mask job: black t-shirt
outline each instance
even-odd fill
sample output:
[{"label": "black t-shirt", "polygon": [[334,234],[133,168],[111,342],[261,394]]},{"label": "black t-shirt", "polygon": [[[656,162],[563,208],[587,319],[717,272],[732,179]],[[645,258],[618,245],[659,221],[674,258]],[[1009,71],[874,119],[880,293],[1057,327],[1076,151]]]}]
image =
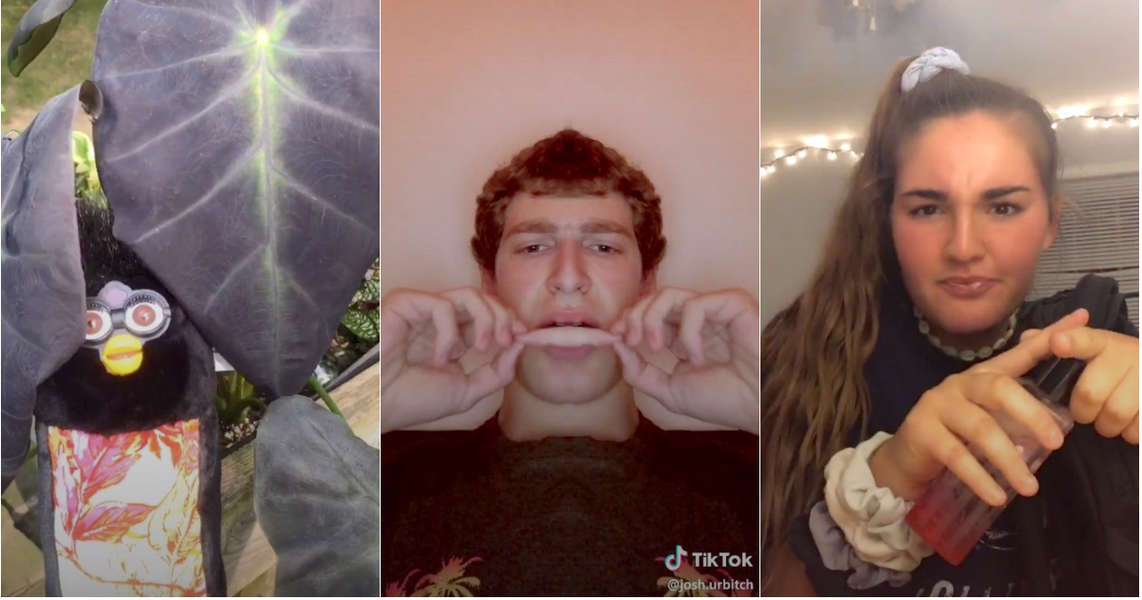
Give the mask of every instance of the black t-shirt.
[{"label": "black t-shirt", "polygon": [[[663,431],[642,417],[633,438],[621,443],[596,441],[588,438],[550,438],[536,442],[513,442],[504,437],[495,417],[474,431],[421,432],[399,431],[382,435],[382,576],[386,595],[438,594],[513,595],[664,595],[682,580],[701,579],[729,587],[722,593],[756,595],[759,581],[758,437],[744,432]],[[664,562],[680,546],[688,553],[673,572]],[[718,555],[714,566],[695,559],[696,552]]]},{"label": "black t-shirt", "polygon": [[[833,571],[824,566],[808,527],[808,515],[796,519],[790,533],[790,543],[794,551],[805,564],[808,576],[820,595],[1006,596],[1018,593],[1019,569],[1017,551],[1020,541],[1020,528],[1015,525],[1024,504],[1032,500],[1017,496],[958,567],[952,566],[936,554],[924,559],[905,585],[894,588],[887,582],[866,590],[854,590],[847,585],[848,571]],[[966,369],[969,364],[945,354],[930,343],[919,331],[910,303],[902,289],[886,286],[880,309],[880,333],[877,344],[865,368],[871,406],[868,435],[880,431],[894,433],[923,392],[936,386],[948,376]],[[1022,330],[1042,327],[1065,315],[1066,292],[1045,299],[1026,303],[1019,310],[1015,333],[1000,352],[1016,344]],[[1134,336],[1138,335],[1136,328],[1123,312],[1112,329]],[[1056,467],[1051,455],[1038,473],[1044,489]],[[861,441],[859,425],[849,434],[848,446],[854,446]],[[1048,588],[1056,589],[1058,573],[1053,569]],[[1047,548],[1049,564],[1058,562],[1053,549]]]}]

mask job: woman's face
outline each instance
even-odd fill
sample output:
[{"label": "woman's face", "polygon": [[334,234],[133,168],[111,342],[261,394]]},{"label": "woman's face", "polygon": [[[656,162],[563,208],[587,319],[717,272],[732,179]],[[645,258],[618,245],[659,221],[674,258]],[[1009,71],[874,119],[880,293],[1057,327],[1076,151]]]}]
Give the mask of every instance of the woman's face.
[{"label": "woman's face", "polygon": [[932,120],[899,149],[897,178],[890,213],[892,233],[906,288],[915,304],[941,334],[954,338],[967,338],[994,328],[1016,308],[1029,292],[1039,255],[1049,247],[1056,235],[1058,218],[1051,218],[1051,207],[1026,141],[1021,137],[1010,119],[999,118],[981,110]]}]

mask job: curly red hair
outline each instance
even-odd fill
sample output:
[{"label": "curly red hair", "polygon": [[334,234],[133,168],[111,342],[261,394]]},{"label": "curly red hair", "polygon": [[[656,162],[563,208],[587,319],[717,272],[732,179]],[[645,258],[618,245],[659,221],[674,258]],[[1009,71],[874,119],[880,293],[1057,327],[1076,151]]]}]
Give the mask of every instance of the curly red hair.
[{"label": "curly red hair", "polygon": [[572,195],[617,193],[625,199],[632,210],[635,237],[639,247],[644,277],[657,267],[665,252],[666,241],[662,234],[661,200],[651,182],[642,171],[630,165],[622,155],[598,141],[571,129],[565,129],[517,153],[507,165],[494,172],[484,185],[477,201],[474,236],[471,241],[473,255],[482,269],[494,275],[495,261],[502,235],[507,206],[518,193],[537,195]]}]

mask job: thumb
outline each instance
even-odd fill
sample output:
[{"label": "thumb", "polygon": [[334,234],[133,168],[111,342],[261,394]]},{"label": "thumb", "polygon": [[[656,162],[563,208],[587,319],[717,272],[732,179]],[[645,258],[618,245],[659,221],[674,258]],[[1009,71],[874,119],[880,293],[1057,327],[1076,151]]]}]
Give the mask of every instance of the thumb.
[{"label": "thumb", "polygon": [[1050,339],[1052,333],[1084,326],[1089,319],[1089,313],[1084,309],[1078,309],[1053,323],[1028,339],[1022,339],[1018,345],[1001,354],[974,366],[970,370],[980,372],[998,372],[1014,377],[1022,375],[1034,368],[1039,362],[1051,356]]}]

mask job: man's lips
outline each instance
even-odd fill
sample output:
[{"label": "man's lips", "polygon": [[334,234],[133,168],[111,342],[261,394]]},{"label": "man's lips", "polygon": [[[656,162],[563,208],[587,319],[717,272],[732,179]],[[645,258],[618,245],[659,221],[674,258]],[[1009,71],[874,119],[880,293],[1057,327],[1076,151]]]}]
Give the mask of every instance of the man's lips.
[{"label": "man's lips", "polygon": [[598,328],[558,326],[538,329],[523,334],[517,339],[526,345],[539,346],[552,358],[563,360],[576,360],[583,359],[600,347],[608,346],[617,341],[618,337]]},{"label": "man's lips", "polygon": [[570,347],[597,346],[604,346],[612,344],[620,338],[601,329],[590,327],[575,327],[561,326],[536,329],[521,335],[518,339],[526,345]]}]

